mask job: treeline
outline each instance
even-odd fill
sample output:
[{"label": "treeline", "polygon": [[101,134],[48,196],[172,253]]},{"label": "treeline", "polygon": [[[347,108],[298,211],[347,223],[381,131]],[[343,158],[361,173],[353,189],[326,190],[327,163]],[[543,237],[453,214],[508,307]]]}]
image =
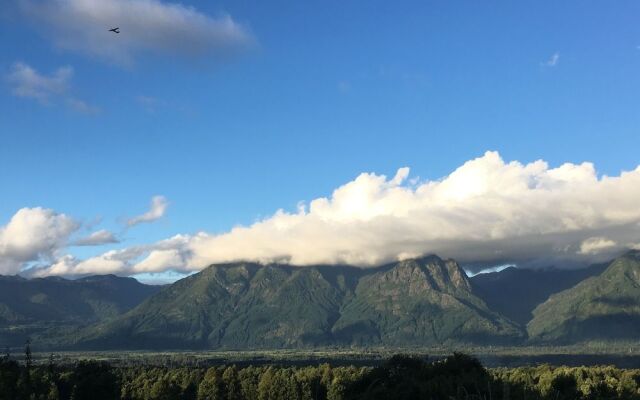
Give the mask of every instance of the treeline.
[{"label": "treeline", "polygon": [[234,365],[205,368],[184,367],[166,368],[140,365],[115,367],[107,363],[95,361],[79,361],[72,365],[56,365],[52,357],[46,364],[34,365],[28,350],[23,361],[19,362],[7,356],[0,358],[0,400],[113,400],[117,399],[138,400],[273,400],[432,399],[534,400],[589,399],[640,399],[640,370],[623,370],[611,367],[585,367],[573,368],[545,366],[509,369],[485,369],[477,359],[461,354],[430,362],[408,356],[395,356],[379,367],[333,367],[327,364],[306,367],[266,366],[251,366],[240,368]]}]

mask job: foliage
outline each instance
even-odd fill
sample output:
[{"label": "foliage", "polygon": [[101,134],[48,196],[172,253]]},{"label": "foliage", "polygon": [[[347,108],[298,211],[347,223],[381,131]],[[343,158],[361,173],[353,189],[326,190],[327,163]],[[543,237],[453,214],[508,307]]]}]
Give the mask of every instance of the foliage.
[{"label": "foliage", "polygon": [[607,399],[640,400],[640,370],[625,370],[607,366],[589,367],[554,367],[547,365],[532,367],[485,369],[476,358],[458,353],[448,357],[434,360],[403,355],[395,356],[377,367],[333,366],[327,364],[300,367],[272,365],[250,366],[222,365],[206,368],[179,366],[168,368],[148,365],[114,366],[99,361],[81,361],[68,365],[57,365],[51,362],[30,366],[6,356],[0,357],[0,400],[118,400],[198,400],[202,399],[247,400],[331,400],[390,399],[457,399],[552,400],[573,399],[578,400]]}]

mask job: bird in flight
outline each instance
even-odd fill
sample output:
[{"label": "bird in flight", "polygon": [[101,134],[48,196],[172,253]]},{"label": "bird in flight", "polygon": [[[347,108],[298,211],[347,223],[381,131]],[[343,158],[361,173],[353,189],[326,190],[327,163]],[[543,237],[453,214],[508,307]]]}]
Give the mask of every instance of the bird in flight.
[{"label": "bird in flight", "polygon": [[120,33],[119,27],[115,27],[117,28],[113,28],[108,31],[118,34]]}]

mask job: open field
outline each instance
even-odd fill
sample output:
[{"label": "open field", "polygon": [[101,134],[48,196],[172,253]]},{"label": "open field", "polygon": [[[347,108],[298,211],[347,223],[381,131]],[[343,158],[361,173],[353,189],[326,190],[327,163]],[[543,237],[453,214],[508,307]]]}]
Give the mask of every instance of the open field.
[{"label": "open field", "polygon": [[[72,363],[79,360],[92,360],[105,361],[115,365],[191,366],[198,367],[222,365],[268,365],[273,364],[289,366],[315,366],[325,363],[338,365],[376,366],[396,354],[407,354],[424,359],[439,359],[458,351],[478,358],[486,366],[490,368],[532,366],[544,364],[574,366],[612,365],[621,368],[640,368],[640,344],[616,345],[593,343],[587,345],[577,346],[533,347],[449,347],[403,348],[349,349],[284,350],[228,351],[166,351],[162,352],[140,351],[68,352],[55,352],[54,356],[59,363]],[[52,353],[46,352],[34,352],[35,363],[47,361]],[[15,354],[22,349],[14,349]]]}]

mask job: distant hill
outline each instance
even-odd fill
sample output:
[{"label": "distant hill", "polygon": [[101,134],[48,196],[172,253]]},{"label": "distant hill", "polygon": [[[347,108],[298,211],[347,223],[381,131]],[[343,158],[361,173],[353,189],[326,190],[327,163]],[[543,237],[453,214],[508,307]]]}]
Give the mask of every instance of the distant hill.
[{"label": "distant hill", "polygon": [[525,269],[510,267],[499,272],[479,274],[470,278],[475,294],[482,298],[490,308],[499,313],[524,326],[533,318],[533,310],[539,305],[548,299],[551,295],[570,288],[587,278],[598,275],[607,268],[608,264],[596,264],[587,268],[571,270],[563,270],[555,268],[535,269]]},{"label": "distant hill", "polygon": [[531,340],[535,342],[560,343],[575,343],[584,341],[619,340],[632,340],[637,341],[640,336],[640,252],[632,251],[612,262],[602,274],[587,279],[572,288],[553,295],[533,311],[534,317],[528,324],[527,329]]},{"label": "distant hill", "polygon": [[111,275],[93,276],[75,280],[69,280],[57,277],[27,279],[17,276],[0,276],[0,345],[7,346],[22,345],[27,337],[40,334],[58,335],[65,331],[115,317],[131,309],[153,294],[159,291],[161,287],[142,284],[132,278],[124,278]]},{"label": "distant hill", "polygon": [[453,261],[432,256],[394,263],[375,269],[360,269],[352,267],[298,267],[244,263],[215,265],[165,288],[123,316],[84,330],[77,336],[67,338],[65,345],[78,348],[115,349],[221,348],[230,349],[370,345],[404,346],[438,344],[450,342],[483,343],[512,343],[523,339],[524,332],[513,323],[489,309],[483,301],[472,292],[471,285],[463,270]]}]

